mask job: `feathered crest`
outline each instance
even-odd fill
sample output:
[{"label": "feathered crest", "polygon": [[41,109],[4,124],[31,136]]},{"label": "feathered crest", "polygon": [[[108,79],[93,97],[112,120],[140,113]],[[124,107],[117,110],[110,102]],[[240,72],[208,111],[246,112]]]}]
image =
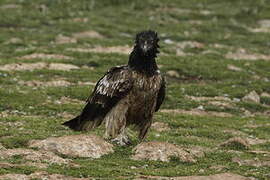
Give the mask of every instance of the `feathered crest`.
[{"label": "feathered crest", "polygon": [[138,44],[140,39],[146,39],[153,38],[151,39],[155,40],[156,44],[157,44],[159,40],[157,32],[156,32],[152,30],[146,30],[148,31],[143,31],[139,33],[136,34],[136,36],[135,43]]}]

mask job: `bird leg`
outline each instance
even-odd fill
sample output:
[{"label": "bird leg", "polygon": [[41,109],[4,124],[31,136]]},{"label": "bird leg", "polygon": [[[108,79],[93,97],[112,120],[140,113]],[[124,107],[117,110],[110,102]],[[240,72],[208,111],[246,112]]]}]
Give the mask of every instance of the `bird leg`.
[{"label": "bird leg", "polygon": [[147,123],[142,123],[144,124],[140,125],[140,129],[139,136],[138,137],[140,141],[143,141],[144,140],[149,129],[152,123],[152,120],[151,119],[149,120],[142,121]]},{"label": "bird leg", "polygon": [[112,142],[118,145],[123,146],[131,145],[132,144],[130,139],[126,133],[126,132],[124,129],[123,132],[120,133],[116,138],[112,139],[111,138],[111,142]]}]

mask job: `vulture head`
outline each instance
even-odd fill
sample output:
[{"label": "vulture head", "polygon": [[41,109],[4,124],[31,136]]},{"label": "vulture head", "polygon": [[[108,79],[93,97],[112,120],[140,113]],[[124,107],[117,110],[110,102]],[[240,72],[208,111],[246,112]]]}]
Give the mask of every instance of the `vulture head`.
[{"label": "vulture head", "polygon": [[157,33],[157,32],[150,30],[146,31],[143,31],[139,33],[136,35],[135,46],[143,56],[151,56],[156,57],[156,54],[160,52],[158,50],[159,46],[158,43],[159,39]]}]

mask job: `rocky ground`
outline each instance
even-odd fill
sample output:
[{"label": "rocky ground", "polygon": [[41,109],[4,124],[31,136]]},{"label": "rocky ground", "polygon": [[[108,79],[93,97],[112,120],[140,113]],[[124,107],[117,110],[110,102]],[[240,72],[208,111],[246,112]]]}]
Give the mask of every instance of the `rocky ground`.
[{"label": "rocky ground", "polygon": [[[146,1],[142,2],[138,0],[130,2],[123,0],[95,1],[84,0],[72,1],[44,1],[2,0],[0,6],[0,179],[48,179],[52,180],[65,179],[159,179],[202,180],[222,179],[239,180],[270,179],[270,172],[270,68],[269,38],[270,28],[270,3],[266,1],[241,0],[231,1],[213,1],[207,0],[200,2],[194,0]],[[161,109],[154,117],[154,122],[145,142],[138,142],[136,132],[131,128],[128,132],[134,144],[127,147],[119,147],[103,139],[104,126],[90,132],[73,132],[60,124],[79,113],[96,82],[111,66],[125,64],[132,49],[134,35],[138,32],[150,28],[159,32],[161,51],[157,61],[167,80],[167,96]]]}]

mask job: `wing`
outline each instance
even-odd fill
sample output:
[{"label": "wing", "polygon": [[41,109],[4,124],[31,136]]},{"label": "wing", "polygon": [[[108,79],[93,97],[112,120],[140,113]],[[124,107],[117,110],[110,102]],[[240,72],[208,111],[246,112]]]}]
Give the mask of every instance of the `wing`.
[{"label": "wing", "polygon": [[155,111],[158,111],[160,107],[164,100],[165,96],[166,84],[166,82],[163,76],[162,78],[161,87],[160,87],[157,98],[156,106]]},{"label": "wing", "polygon": [[121,99],[126,96],[132,87],[132,81],[131,74],[127,66],[117,66],[119,67],[114,67],[109,70],[97,83],[92,94],[87,100],[87,104],[84,108],[80,116],[80,129],[90,129],[94,126],[86,128],[85,125],[87,121],[98,121],[100,122],[95,122],[95,126],[99,126],[105,116],[117,102]]}]

